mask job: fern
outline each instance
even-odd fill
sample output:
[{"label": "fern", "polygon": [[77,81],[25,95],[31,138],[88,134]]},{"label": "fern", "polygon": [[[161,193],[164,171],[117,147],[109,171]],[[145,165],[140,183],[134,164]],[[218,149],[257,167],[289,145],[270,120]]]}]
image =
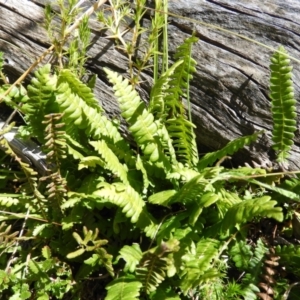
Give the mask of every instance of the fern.
[{"label": "fern", "polygon": [[278,246],[275,248],[276,254],[276,255],[280,256],[280,261],[281,265],[285,266],[286,269],[294,274],[298,276],[300,276],[300,267],[299,269],[300,263],[300,246],[298,245],[291,245],[293,244],[289,245]]},{"label": "fern", "polygon": [[164,166],[164,170],[170,170],[171,167],[167,157],[164,153],[162,145],[157,137],[157,130],[162,126],[159,122],[154,120],[153,114],[149,113],[137,93],[129,84],[128,80],[124,80],[114,72],[107,69],[104,69],[110,81],[114,86],[115,94],[120,104],[121,114],[128,123],[130,125],[129,130],[132,134],[136,142],[141,148],[142,151],[148,161],[160,167]]},{"label": "fern", "polygon": [[123,208],[123,211],[129,219],[130,217],[132,222],[137,222],[145,204],[140,196],[131,186],[127,186],[121,183],[107,184],[109,183],[100,183],[98,186],[98,190],[93,193],[94,196],[98,196],[102,200],[110,202]]},{"label": "fern", "polygon": [[108,291],[107,295],[105,299],[108,300],[129,300],[140,299],[140,292],[142,285],[142,283],[135,278],[135,276],[127,274],[127,275],[119,277],[120,278],[115,279],[110,283],[106,286],[107,291]]},{"label": "fern", "polygon": [[242,241],[237,241],[232,247],[230,250],[230,254],[231,258],[234,262],[236,267],[241,270],[243,271],[248,269],[249,267],[250,259],[252,258],[253,254],[251,250],[251,248],[249,245],[248,246],[244,240],[240,240]]},{"label": "fern", "polygon": [[273,218],[281,222],[283,221],[282,207],[273,207],[278,203],[272,199],[268,196],[264,196],[256,199],[246,200],[236,204],[229,209],[226,214],[222,222],[222,227],[223,231],[227,231],[234,226],[238,226],[249,221],[258,216],[263,217]]},{"label": "fern", "polygon": [[123,258],[126,262],[124,269],[125,272],[128,271],[132,273],[135,271],[136,267],[139,263],[142,257],[142,252],[139,245],[138,244],[134,244],[131,246],[125,246],[119,251],[120,255],[116,258],[118,259]]},{"label": "fern", "polygon": [[[170,240],[165,242],[153,249],[146,252],[141,259],[136,271],[137,277],[142,283],[144,289],[148,294],[156,290],[157,286],[164,280],[167,275],[171,263],[172,266],[172,253],[178,251],[178,240]],[[170,277],[175,274],[169,274],[169,278]]]},{"label": "fern", "polygon": [[187,118],[181,99],[181,97],[187,97],[187,93],[189,85],[188,82],[192,77],[191,73],[195,71],[196,61],[191,58],[190,48],[192,44],[198,41],[198,38],[193,36],[186,39],[182,45],[178,47],[174,57],[178,62],[174,71],[170,73],[170,80],[168,81],[168,85],[163,94],[165,94],[164,113],[166,116],[166,127],[173,141],[173,145],[176,150],[176,154],[179,161],[191,167],[196,165],[198,161],[198,153],[194,131],[194,125]]},{"label": "fern", "polygon": [[178,66],[183,63],[183,60],[178,60],[180,61],[175,62],[169,69],[165,71],[155,83],[152,88],[150,94],[149,110],[155,117],[163,122],[165,119],[167,115],[166,114],[165,102],[164,98],[165,98],[167,94],[167,90],[169,87],[169,82],[171,81],[171,77],[170,77],[175,71]]},{"label": "fern", "polygon": [[271,59],[270,70],[271,68],[270,87],[271,107],[274,126],[273,124],[272,140],[274,141],[273,147],[278,153],[278,162],[285,162],[289,155],[288,152],[293,144],[294,133],[296,130],[296,114],[295,109],[296,100],[294,99],[293,84],[291,80],[292,75],[289,57],[287,52],[283,46],[280,46],[277,52],[274,53]]},{"label": "fern", "polygon": [[255,300],[257,299],[257,295],[260,291],[258,287],[257,286],[260,279],[260,277],[264,263],[263,259],[268,250],[265,246],[261,239],[260,238],[257,242],[255,249],[254,249],[252,258],[250,259],[249,266],[246,270],[242,270],[247,272],[245,276],[242,280],[242,293],[246,300]]},{"label": "fern", "polygon": [[252,135],[238,138],[228,143],[225,147],[220,150],[210,153],[208,153],[202,157],[197,165],[198,170],[200,171],[207,167],[207,166],[211,166],[214,162],[228,155],[231,155],[236,152],[240,149],[247,145],[248,145],[256,140],[258,136],[262,132],[257,132]]},{"label": "fern", "polygon": [[108,170],[112,172],[113,175],[119,177],[124,184],[128,184],[128,175],[127,173],[128,171],[126,167],[120,163],[118,158],[107,145],[104,140],[100,141],[94,142],[89,142],[102,157],[105,163],[104,167]]},{"label": "fern", "polygon": [[[118,154],[121,158],[128,157],[130,152],[130,158],[133,154],[127,142],[126,142],[118,131],[115,124],[102,115],[102,110],[93,95],[90,89],[79,81],[74,74],[67,70],[62,70],[59,76],[56,100],[60,107],[61,112],[65,114],[64,119],[66,124],[75,124],[78,128],[86,130],[87,134],[96,140],[102,138],[109,144],[118,149]],[[71,125],[69,128],[70,133],[75,130]]]},{"label": "fern", "polygon": [[22,111],[26,113],[26,119],[29,124],[34,136],[38,138],[38,139],[44,145],[44,139],[43,130],[46,126],[42,124],[42,120],[44,119],[44,115],[51,113],[58,112],[55,103],[55,94],[57,82],[57,77],[55,74],[51,74],[51,66],[52,65],[48,64],[38,69],[35,73],[35,76],[28,87],[28,94],[29,98],[27,99],[26,103],[23,104]]},{"label": "fern", "polygon": [[188,250],[189,251],[182,256],[182,266],[180,274],[180,286],[183,291],[186,295],[189,290],[194,288],[207,280],[211,280],[215,277],[218,277],[219,273],[213,266],[211,262],[218,257],[219,241],[211,239],[206,239],[202,238],[194,247]]}]

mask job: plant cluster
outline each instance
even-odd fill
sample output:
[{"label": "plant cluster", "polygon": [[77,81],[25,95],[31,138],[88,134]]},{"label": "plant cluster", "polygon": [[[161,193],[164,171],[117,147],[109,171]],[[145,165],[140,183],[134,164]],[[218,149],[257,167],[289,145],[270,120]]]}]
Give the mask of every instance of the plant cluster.
[{"label": "plant cluster", "polygon": [[[121,115],[134,142],[129,143],[119,129],[120,123],[107,117],[93,94],[95,79],[83,83],[84,66],[89,39],[88,19],[84,18],[75,35],[65,35],[66,28],[73,23],[80,12],[75,0],[58,0],[59,11],[55,15],[49,5],[46,9],[45,25],[54,46],[53,61],[38,68],[28,86],[14,87],[5,95],[10,85],[3,72],[3,57],[0,53],[0,93],[5,103],[24,117],[25,125],[19,128],[18,138],[22,140],[34,137],[42,147],[45,158],[40,169],[21,159],[6,137],[15,124],[1,129],[0,201],[0,291],[3,299],[124,299],[278,299],[282,296],[293,300],[294,284],[299,276],[300,246],[292,242],[292,237],[299,238],[299,177],[283,180],[280,174],[268,174],[265,169],[246,167],[228,169],[220,165],[222,159],[254,141],[261,132],[232,141],[222,149],[199,158],[190,110],[185,109],[182,99],[188,99],[189,83],[196,68],[196,63],[191,56],[192,45],[199,40],[192,35],[178,47],[173,64],[169,64],[166,37],[166,21],[167,1],[155,1],[157,11],[154,15],[151,28],[141,26],[141,19],[147,11],[145,0],[134,1],[134,12],[129,0],[113,0],[97,16],[102,25],[111,31],[111,36],[128,56],[129,71],[128,80],[108,68],[104,69],[119,104]],[[272,56],[270,86],[274,124],[273,141],[280,162],[286,161],[296,127],[295,116],[295,103],[288,55],[282,47]],[[149,103],[145,103],[136,90],[141,72],[154,63],[154,83],[151,90]],[[147,37],[148,44],[144,49],[138,48],[138,39]],[[61,27],[53,28],[53,17],[61,17]],[[124,41],[123,36],[124,30],[131,30],[131,39]],[[278,235],[289,245],[275,245]],[[133,28],[128,29],[128,19],[135,21]],[[158,48],[163,37],[163,49]]]}]

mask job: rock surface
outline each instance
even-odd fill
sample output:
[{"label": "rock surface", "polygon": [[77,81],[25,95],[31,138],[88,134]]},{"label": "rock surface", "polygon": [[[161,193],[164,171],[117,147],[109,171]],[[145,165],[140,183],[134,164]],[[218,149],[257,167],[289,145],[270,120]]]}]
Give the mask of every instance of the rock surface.
[{"label": "rock surface", "polygon": [[[255,131],[265,130],[265,134],[253,145],[234,156],[234,162],[238,164],[253,161],[265,166],[273,164],[274,154],[270,147],[272,124],[268,86],[270,57],[274,51],[266,47],[277,48],[281,43],[291,56],[297,58],[300,48],[300,2],[295,0],[265,0],[207,0],[169,0],[169,48],[171,57],[178,45],[194,31],[200,39],[193,49],[193,56],[197,62],[197,71],[191,83],[191,98],[193,121],[197,127],[197,139],[200,153],[219,149],[235,138],[251,134]],[[5,52],[5,70],[11,80],[15,79],[26,70],[40,54],[51,45],[42,26],[44,4],[48,1],[36,0],[0,0],[0,51]],[[106,32],[99,32],[99,24],[91,20],[92,36],[92,44],[88,53],[90,57],[87,63],[87,68],[98,75],[95,93],[108,115],[115,116],[119,113],[118,107],[103,71],[103,67],[108,67],[126,75],[127,59],[123,52],[116,48],[113,41],[106,36]],[[290,169],[295,170],[300,168],[300,132],[296,131],[290,159]],[[300,63],[292,59],[295,98],[300,100]],[[151,82],[151,74],[143,73],[144,82],[140,87],[139,91],[144,99],[147,99]],[[145,23],[149,22],[150,14],[145,16]],[[211,25],[228,30],[223,31]],[[296,109],[299,114],[299,101]]]}]

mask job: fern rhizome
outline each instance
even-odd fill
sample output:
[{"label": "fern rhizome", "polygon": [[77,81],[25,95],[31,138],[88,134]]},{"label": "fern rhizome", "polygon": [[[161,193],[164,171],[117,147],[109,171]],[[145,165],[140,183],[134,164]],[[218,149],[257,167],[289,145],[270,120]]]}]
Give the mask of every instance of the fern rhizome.
[{"label": "fern rhizome", "polygon": [[[27,87],[8,83],[3,68],[3,54],[0,52],[0,100],[24,117],[24,125],[16,129],[12,123],[2,121],[1,138],[0,199],[1,209],[0,240],[0,289],[3,299],[223,299],[278,299],[294,295],[295,276],[299,276],[300,247],[292,240],[299,237],[299,178],[283,180],[283,173],[269,174],[265,169],[246,167],[227,169],[220,164],[222,160],[255,140],[261,132],[232,141],[222,149],[199,157],[189,105],[185,107],[182,99],[189,101],[189,84],[197,62],[192,57],[192,46],[199,41],[195,36],[188,37],[177,49],[173,64],[169,63],[167,43],[167,0],[155,1],[156,11],[150,28],[143,28],[140,22],[147,10],[145,0],[135,1],[135,12],[129,0],[109,1],[108,9],[99,11],[97,18],[104,28],[109,29],[119,48],[127,55],[129,69],[127,79],[107,67],[103,69],[113,90],[121,112],[118,120],[108,118],[93,92],[95,77],[87,82],[82,80],[89,41],[88,15],[107,1],[97,1],[82,18],[76,0],[58,1],[54,11],[49,5],[45,11],[45,26],[52,43],[51,62],[38,67]],[[271,61],[270,95],[272,104],[274,150],[278,151],[278,162],[285,162],[288,157],[296,125],[295,105],[288,54],[282,46],[273,55]],[[136,90],[142,72],[153,64],[154,81],[147,104]],[[129,17],[135,21],[129,40],[122,38]],[[143,49],[137,48],[137,41],[142,37],[148,40]],[[53,21],[59,15],[62,28],[56,28]],[[126,126],[127,134],[120,130],[121,121]],[[285,240],[288,245],[277,244],[280,239]],[[71,34],[75,27],[78,33]],[[284,276],[282,266],[288,274]]]}]

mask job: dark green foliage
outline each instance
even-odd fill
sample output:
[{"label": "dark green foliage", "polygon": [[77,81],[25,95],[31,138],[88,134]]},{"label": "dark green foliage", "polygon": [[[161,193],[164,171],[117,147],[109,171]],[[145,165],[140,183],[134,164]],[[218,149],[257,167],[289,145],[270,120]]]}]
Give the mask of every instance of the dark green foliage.
[{"label": "dark green foliage", "polygon": [[[0,195],[1,214],[0,219],[0,291],[7,299],[80,299],[86,282],[99,282],[101,297],[105,299],[167,299],[256,299],[269,244],[266,234],[259,230],[254,235],[250,229],[266,219],[277,225],[287,218],[285,212],[298,216],[289,199],[298,200],[299,178],[290,180],[281,185],[264,181],[268,175],[265,169],[247,167],[227,169],[214,163],[256,140],[260,132],[232,141],[222,149],[206,155],[199,160],[193,124],[185,109],[183,99],[188,99],[188,88],[196,63],[191,57],[191,46],[198,40],[192,35],[177,50],[174,64],[157,79],[151,91],[149,107],[134,88],[137,83],[130,45],[124,44],[115,16],[106,20],[128,53],[130,64],[130,81],[106,68],[104,70],[115,92],[122,116],[133,139],[131,145],[123,135],[118,122],[108,119],[93,92],[95,78],[87,84],[81,80],[85,58],[76,56],[85,54],[88,44],[87,19],[83,22],[79,38],[70,44],[68,66],[63,68],[62,51],[66,40],[62,30],[62,45],[54,38],[59,67],[48,64],[38,69],[27,88],[17,88],[3,99],[14,109],[21,102],[20,112],[24,114],[26,125],[22,130],[23,136],[31,135],[41,143],[46,156],[44,174],[34,171],[35,167],[23,162],[4,136],[14,125],[1,130],[1,145],[6,152],[1,153],[0,186],[5,192]],[[272,59],[271,92],[274,121],[273,139],[281,161],[287,158],[294,132],[295,103],[291,87],[291,76],[286,53],[276,53]],[[298,276],[299,250],[296,245],[276,247],[276,253],[289,271]],[[129,13],[129,6],[111,1],[111,6],[124,16]],[[69,24],[75,2],[70,0],[65,22]],[[146,62],[136,59],[137,74],[146,66]],[[47,27],[52,23],[51,10],[47,7]],[[138,6],[136,21],[144,14],[143,6]],[[144,55],[148,59],[155,54],[151,50]],[[6,156],[12,157],[17,163],[16,168]],[[133,41],[141,34],[133,30]],[[278,201],[286,204],[284,208],[278,206]],[[284,281],[281,287],[281,292],[287,285]],[[156,29],[161,26],[157,19]],[[2,60],[0,55],[0,74]],[[1,87],[1,92],[8,87]]]}]

